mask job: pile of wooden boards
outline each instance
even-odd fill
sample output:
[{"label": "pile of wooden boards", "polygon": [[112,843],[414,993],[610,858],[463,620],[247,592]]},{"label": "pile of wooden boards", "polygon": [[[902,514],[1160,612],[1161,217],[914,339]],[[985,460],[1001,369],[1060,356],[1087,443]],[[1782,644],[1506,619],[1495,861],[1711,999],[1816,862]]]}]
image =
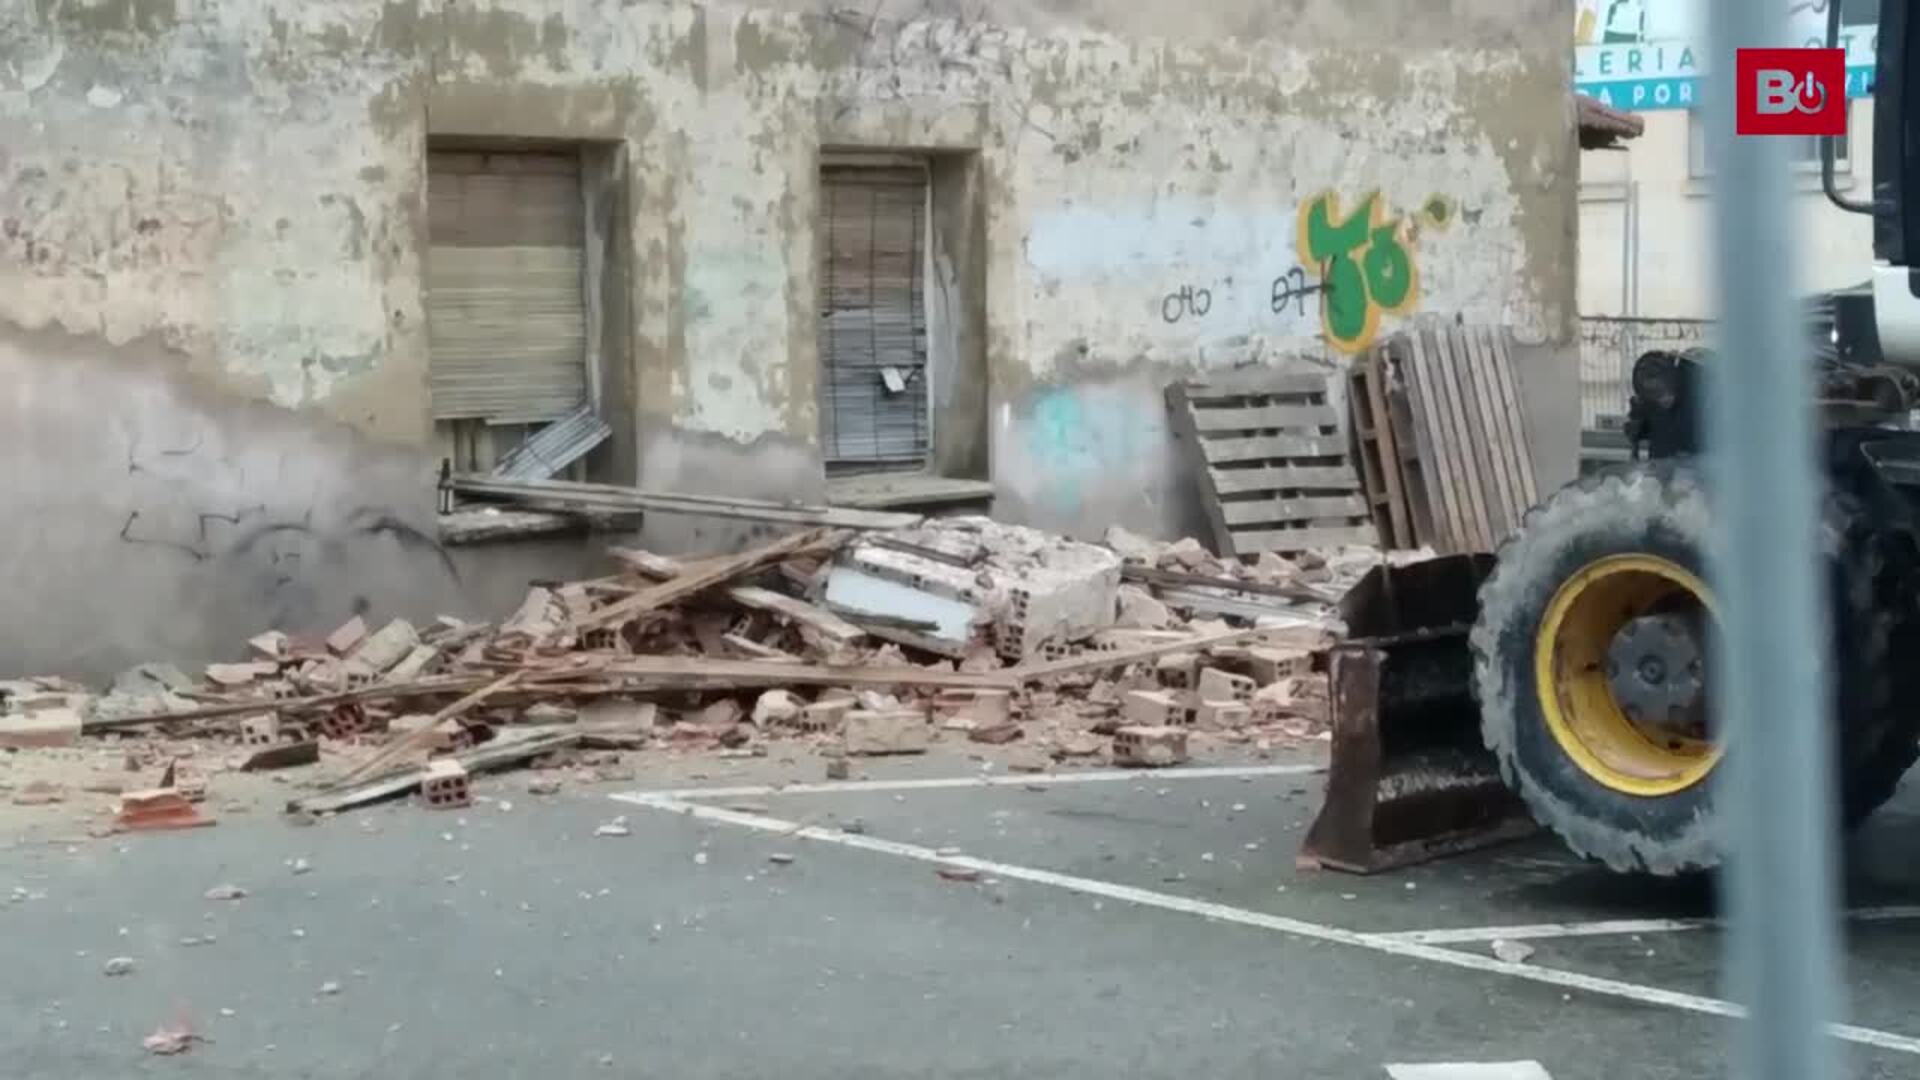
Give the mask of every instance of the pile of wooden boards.
[{"label": "pile of wooden boards", "polygon": [[1520,391],[1507,333],[1496,329],[1449,325],[1417,327],[1390,337],[1356,359],[1349,371],[1348,401],[1362,484],[1385,547],[1426,548],[1446,554],[1489,553],[1517,526],[1538,495]]},{"label": "pile of wooden boards", "polygon": [[[58,679],[17,683],[16,701],[0,686],[0,729],[39,730],[17,704],[63,709],[75,737],[130,734],[223,741],[243,756],[229,762],[244,771],[318,764],[289,810],[323,814],[418,790],[429,806],[460,805],[468,773],[565,759],[569,753],[659,748],[757,755],[774,739],[807,740],[828,755],[919,752],[943,735],[996,745],[1018,740],[1038,768],[1069,757],[1155,764],[1170,752],[1167,741],[1124,732],[1123,701],[1131,690],[1181,693],[1209,670],[1254,679],[1271,707],[1259,713],[1213,710],[1206,725],[1237,741],[1308,737],[1325,708],[1310,657],[1332,639],[1311,614],[1280,620],[1291,604],[1312,612],[1337,593],[1328,564],[1310,559],[1307,571],[1272,556],[1229,577],[1190,541],[1132,552],[1124,586],[1138,600],[1164,588],[1165,608],[1151,623],[1109,626],[1010,660],[985,640],[959,657],[943,657],[880,639],[886,626],[825,605],[822,587],[850,531],[814,527],[735,554],[677,559],[631,549],[611,549],[613,572],[592,580],[536,583],[509,617],[484,625],[443,617],[424,629],[397,618],[373,628],[357,616],[322,639],[302,640],[273,630],[250,639],[246,659],[211,665],[195,680],[164,664],[141,665],[111,694],[96,697]],[[1186,622],[1224,604],[1226,619]],[[1327,584],[1276,584],[1296,574]]]}]

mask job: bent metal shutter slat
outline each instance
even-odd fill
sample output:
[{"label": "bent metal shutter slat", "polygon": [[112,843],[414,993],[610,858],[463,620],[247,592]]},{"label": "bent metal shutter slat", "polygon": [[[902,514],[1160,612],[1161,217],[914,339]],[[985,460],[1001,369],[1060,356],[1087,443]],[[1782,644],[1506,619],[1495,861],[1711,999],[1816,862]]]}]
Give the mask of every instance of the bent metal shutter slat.
[{"label": "bent metal shutter slat", "polygon": [[824,382],[822,394],[822,437],[828,466],[839,471],[884,466],[917,467],[925,463],[929,442],[926,323],[924,305],[924,240],[927,181],[924,167],[828,167],[822,171],[822,319],[819,333]]},{"label": "bent metal shutter slat", "polygon": [[557,154],[436,152],[429,155],[429,240],[427,288],[432,409],[435,419],[479,418],[498,423],[542,422],[563,416],[586,401],[584,274],[584,213],[577,156]]}]

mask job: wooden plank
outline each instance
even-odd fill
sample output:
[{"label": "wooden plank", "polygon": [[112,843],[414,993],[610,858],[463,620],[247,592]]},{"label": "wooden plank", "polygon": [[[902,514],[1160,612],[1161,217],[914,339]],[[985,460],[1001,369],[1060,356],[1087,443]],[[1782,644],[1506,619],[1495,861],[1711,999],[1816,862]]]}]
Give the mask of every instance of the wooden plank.
[{"label": "wooden plank", "polygon": [[348,771],[338,783],[345,785],[370,775],[379,768],[403,757],[410,751],[427,747],[438,737],[437,728],[443,721],[456,718],[494,695],[510,688],[525,675],[526,671],[514,670],[433,713],[420,728],[382,748],[366,760]]},{"label": "wooden plank", "polygon": [[[449,757],[470,772],[484,772],[541,756],[577,744],[588,730],[570,726],[535,728],[507,735]],[[311,796],[290,802],[287,810],[314,814],[335,812],[407,793],[418,786],[427,771],[422,767],[361,783],[343,784]]]},{"label": "wooden plank", "polygon": [[1505,509],[1499,483],[1499,449],[1492,444],[1487,417],[1482,415],[1477,368],[1481,365],[1475,328],[1456,327],[1451,332],[1453,366],[1451,383],[1458,401],[1467,440],[1467,458],[1481,492],[1482,511],[1479,523],[1479,533],[1482,550],[1491,551],[1504,536]]},{"label": "wooden plank", "polygon": [[1514,460],[1518,485],[1525,508],[1530,508],[1539,498],[1529,430],[1519,387],[1519,376],[1514,364],[1506,333],[1499,333],[1494,340],[1496,382],[1502,407],[1502,422],[1518,452]]},{"label": "wooden plank", "polygon": [[1404,366],[1405,338],[1395,338],[1382,351],[1381,371],[1387,402],[1387,421],[1393,436],[1397,459],[1395,464],[1406,501],[1414,545],[1442,550],[1429,478],[1429,465],[1421,458],[1419,425],[1414,416],[1409,397],[1408,376]]},{"label": "wooden plank", "polygon": [[1384,382],[1386,376],[1384,358],[1380,349],[1368,351],[1365,360],[1365,392],[1381,466],[1382,482],[1387,500],[1390,535],[1387,542],[1390,547],[1413,548],[1418,546],[1411,526],[1411,510],[1400,474],[1400,455],[1396,440]]},{"label": "wooden plank", "polygon": [[1000,673],[1021,684],[1050,677],[1107,670],[1180,652],[1197,652],[1214,646],[1231,644],[1263,636],[1271,632],[1264,629],[1249,629],[1184,639],[1112,652],[1101,652],[1049,662],[1022,664]]},{"label": "wooden plank", "polygon": [[1193,406],[1189,396],[1191,389],[1187,384],[1176,382],[1167,388],[1166,393],[1173,433],[1184,449],[1190,474],[1197,474],[1200,501],[1212,533],[1214,552],[1231,557],[1233,553],[1231,533],[1221,513],[1218,471],[1208,467],[1209,460],[1204,452],[1201,435],[1195,424]]},{"label": "wooden plank", "polygon": [[639,591],[633,596],[610,605],[588,619],[577,624],[575,629],[588,630],[623,624],[641,615],[690,596],[778,561],[793,553],[820,543],[831,534],[829,530],[813,530],[793,534],[757,548],[733,556],[711,560],[676,577]]},{"label": "wooden plank", "polygon": [[1472,328],[1467,331],[1469,355],[1472,359],[1467,379],[1480,428],[1488,466],[1491,507],[1489,521],[1492,544],[1497,545],[1513,530],[1523,509],[1512,468],[1514,450],[1497,415],[1502,409],[1494,382],[1494,359],[1491,342],[1486,328]]},{"label": "wooden plank", "polygon": [[658,492],[624,486],[549,480],[503,480],[491,477],[467,475],[450,478],[449,485],[456,492],[548,506],[622,509],[842,528],[887,530],[910,527],[925,521],[924,515],[783,503],[766,500]]},{"label": "wooden plank", "polygon": [[1006,671],[973,673],[933,670],[913,666],[839,665],[649,655],[645,656],[613,656],[593,673],[603,681],[618,680],[629,690],[741,690],[790,686],[892,686],[940,689],[1012,689],[1015,684]]},{"label": "wooden plank", "polygon": [[1167,570],[1128,564],[1122,567],[1122,580],[1141,582],[1159,587],[1175,587],[1226,588],[1246,593],[1328,603],[1336,603],[1341,596],[1306,585],[1270,585],[1257,582]]},{"label": "wooden plank", "polygon": [[1244,554],[1253,554],[1262,551],[1284,552],[1343,546],[1373,546],[1377,541],[1377,535],[1370,525],[1362,525],[1238,532],[1234,536],[1237,549]]},{"label": "wooden plank", "polygon": [[759,587],[740,587],[729,590],[729,596],[736,602],[753,609],[771,612],[811,628],[831,640],[843,643],[855,641],[865,637],[865,631],[831,612],[799,599]]},{"label": "wooden plank", "polygon": [[1332,406],[1324,404],[1308,405],[1273,405],[1246,407],[1195,408],[1194,415],[1197,428],[1203,432],[1305,428],[1338,427],[1339,418]]},{"label": "wooden plank", "polygon": [[1222,495],[1282,490],[1360,491],[1359,477],[1352,468],[1345,466],[1317,466],[1281,466],[1209,469],[1215,491]]},{"label": "wooden plank", "polygon": [[1222,504],[1222,513],[1231,528],[1257,523],[1298,521],[1324,518],[1363,517],[1369,515],[1366,501],[1358,495],[1302,498],[1269,498],[1229,501]]},{"label": "wooden plank", "polygon": [[1434,546],[1440,553],[1454,553],[1463,549],[1461,512],[1465,504],[1464,496],[1455,488],[1455,475],[1448,462],[1450,448],[1438,424],[1431,373],[1426,358],[1429,351],[1429,331],[1415,330],[1407,338],[1407,353],[1400,368],[1405,377],[1410,416],[1414,429],[1434,523]]},{"label": "wooden plank", "polygon": [[1184,384],[1186,401],[1198,404],[1227,401],[1239,399],[1321,395],[1323,399],[1327,391],[1327,374],[1311,372],[1291,373],[1262,373],[1254,380],[1240,381],[1228,379],[1211,382],[1191,382]]},{"label": "wooden plank", "polygon": [[1440,460],[1452,502],[1453,548],[1456,552],[1475,552],[1478,548],[1475,524],[1480,514],[1467,479],[1469,473],[1459,431],[1453,420],[1453,397],[1448,392],[1448,374],[1445,367],[1449,350],[1445,331],[1436,331],[1425,335],[1427,348],[1423,365],[1423,385],[1428,391],[1428,418],[1444,451]]},{"label": "wooden plank", "polygon": [[1345,458],[1347,453],[1346,441],[1337,435],[1317,436],[1292,436],[1282,435],[1245,438],[1207,439],[1199,443],[1209,463],[1306,458]]},{"label": "wooden plank", "polygon": [[1463,397],[1462,372],[1467,362],[1457,328],[1449,327],[1441,336],[1442,346],[1438,352],[1440,377],[1438,383],[1457,451],[1455,459],[1462,471],[1471,509],[1467,521],[1472,551],[1491,550],[1488,523],[1488,504],[1479,456],[1482,449],[1467,418],[1467,407]]}]

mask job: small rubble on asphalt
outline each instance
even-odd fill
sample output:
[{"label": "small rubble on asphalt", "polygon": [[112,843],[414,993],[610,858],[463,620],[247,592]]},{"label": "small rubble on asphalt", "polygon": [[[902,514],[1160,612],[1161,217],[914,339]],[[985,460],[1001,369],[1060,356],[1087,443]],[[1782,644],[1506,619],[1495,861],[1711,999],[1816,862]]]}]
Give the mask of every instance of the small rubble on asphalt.
[{"label": "small rubble on asphalt", "polygon": [[971,516],[879,532],[812,528],[733,555],[672,557],[615,547],[604,577],[533,585],[518,608],[494,623],[352,619],[318,639],[266,630],[196,677],[168,663],[147,663],[123,673],[102,693],[55,674],[0,683],[0,804],[93,819],[89,834],[213,825],[221,815],[270,801],[301,821],[408,794],[437,809],[470,805],[474,776],[506,769],[535,770],[517,789],[550,796],[568,785],[632,781],[635,762],[655,758],[823,760],[795,782],[851,775],[850,760],[922,754],[945,745],[1020,772],[1089,764],[1157,768],[1230,747],[1254,754],[1326,737],[1324,651],[1343,631],[1335,607],[1343,592],[1383,556],[1373,548],[1221,561],[1191,539],[1166,545],[1115,528],[1097,545]]}]

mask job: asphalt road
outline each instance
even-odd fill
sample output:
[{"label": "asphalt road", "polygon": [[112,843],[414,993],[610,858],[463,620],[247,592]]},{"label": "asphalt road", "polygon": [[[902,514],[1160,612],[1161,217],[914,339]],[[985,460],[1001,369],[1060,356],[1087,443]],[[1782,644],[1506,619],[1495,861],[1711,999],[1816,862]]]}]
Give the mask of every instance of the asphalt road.
[{"label": "asphalt road", "polygon": [[[1717,931],[1655,922],[1640,931],[1593,933],[1595,920],[1665,920],[1712,915],[1707,885],[1623,880],[1583,867],[1541,840],[1374,879],[1296,872],[1292,857],[1319,781],[1305,774],[781,793],[754,792],[633,805],[590,791],[533,799],[509,781],[490,790],[512,801],[436,814],[401,803],[298,828],[270,818],[230,820],[211,830],[0,850],[0,939],[8,943],[0,1001],[0,1072],[9,1078],[494,1077],[1383,1077],[1388,1063],[1536,1060],[1554,1080],[1720,1077],[1730,1020],[1672,1004],[1718,995]],[[1920,987],[1920,919],[1891,906],[1920,900],[1911,851],[1920,838],[1920,798],[1909,790],[1855,844],[1850,903],[1875,913],[1848,929],[1852,1022],[1882,1033],[1847,1044],[1851,1077],[1920,1076],[1920,1024],[1909,1006]],[[1487,928],[1543,923],[1524,967],[1537,978],[1491,969]],[[209,1041],[171,1058],[146,1054],[140,1041],[159,1025],[185,1021]],[[1453,931],[1468,939],[1402,946],[1420,931]],[[985,866],[977,881],[943,878],[940,866]],[[238,900],[205,898],[223,883],[246,890]],[[134,961],[127,975],[103,973],[116,956]],[[595,835],[623,815],[627,836]]]}]

